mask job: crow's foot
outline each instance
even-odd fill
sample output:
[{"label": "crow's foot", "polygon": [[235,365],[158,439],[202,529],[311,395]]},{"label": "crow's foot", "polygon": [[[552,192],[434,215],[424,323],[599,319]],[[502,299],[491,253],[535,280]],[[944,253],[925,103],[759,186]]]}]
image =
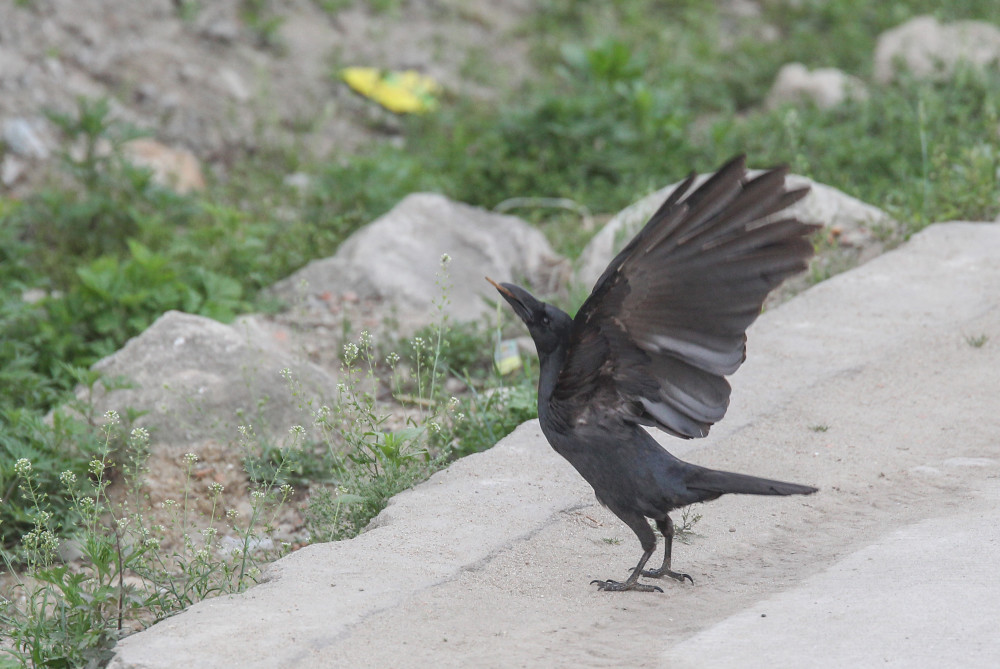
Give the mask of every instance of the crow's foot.
[{"label": "crow's foot", "polygon": [[599,590],[614,592],[619,592],[633,590],[643,592],[664,592],[660,587],[634,582],[619,582],[612,580],[594,580],[590,584],[597,584]]},{"label": "crow's foot", "polygon": [[642,576],[653,578],[659,578],[666,576],[683,583],[686,578],[693,586],[694,582],[693,579],[689,574],[676,572],[668,569],[660,568],[659,569],[647,570],[642,570]]}]

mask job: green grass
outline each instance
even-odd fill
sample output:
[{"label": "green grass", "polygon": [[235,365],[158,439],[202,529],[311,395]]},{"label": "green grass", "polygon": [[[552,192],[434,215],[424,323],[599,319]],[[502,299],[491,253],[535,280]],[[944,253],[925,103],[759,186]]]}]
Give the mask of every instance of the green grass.
[{"label": "green grass", "polygon": [[[154,184],[150,173],[122,161],[118,147],[137,132],[110,120],[107,101],[82,100],[75,114],[53,117],[67,140],[85,147],[81,157],[62,156],[61,168],[37,193],[20,201],[0,199],[0,388],[0,538],[11,569],[33,564],[34,577],[20,584],[29,602],[48,596],[44,611],[2,609],[25,663],[103,661],[123,618],[141,626],[205,595],[246,587],[248,570],[192,551],[165,557],[151,592],[174,592],[169,603],[121,588],[117,575],[140,572],[157,551],[127,556],[110,525],[91,525],[87,579],[73,581],[40,539],[71,537],[89,511],[79,506],[87,496],[108,513],[118,513],[99,487],[106,476],[124,475],[130,460],[129,424],[109,434],[85,401],[45,422],[44,413],[69,401],[72,387],[116,383],[86,371],[96,360],[116,350],[169,308],[226,320],[241,312],[272,307],[259,298],[260,290],[317,257],[329,256],[345,238],[416,190],[432,190],[488,209],[512,197],[564,198],[597,215],[609,214],[693,170],[710,171],[735,153],[747,153],[753,167],[779,163],[888,211],[910,234],[933,222],[954,219],[993,220],[1000,210],[1000,72],[961,70],[948,82],[922,82],[905,76],[891,85],[872,85],[869,98],[824,111],[804,104],[765,111],[760,105],[778,69],[787,62],[836,67],[867,80],[877,34],[918,14],[1000,21],[995,0],[865,2],[849,0],[762,3],[759,16],[725,15],[722,4],[685,0],[548,0],[524,20],[519,33],[532,44],[537,77],[487,103],[444,97],[439,113],[401,120],[401,136],[392,142],[374,142],[357,155],[317,163],[297,146],[267,146],[233,160],[226,178],[213,180],[205,193],[182,196]],[[355,341],[345,358],[351,385],[304,421],[309,427],[292,449],[248,438],[244,462],[253,485],[265,486],[275,504],[284,485],[313,491],[305,517],[313,539],[337,539],[355,534],[396,493],[454,458],[486,448],[534,413],[533,369],[498,380],[489,357],[497,326],[452,323],[441,317],[414,340]],[[558,250],[574,257],[591,237],[574,211],[529,207],[516,210],[544,230]],[[279,4],[256,1],[241,3],[241,19],[265,47],[278,49]],[[411,423],[389,426],[387,392],[411,411]],[[465,382],[454,401],[441,390],[447,375]],[[312,177],[302,192],[283,183],[293,171]],[[984,335],[965,338],[970,348],[986,345]],[[320,2],[332,13],[351,2]],[[193,15],[199,4],[183,3],[181,15]],[[376,9],[393,10],[398,2],[379,2]],[[96,150],[107,139],[112,153]]]}]

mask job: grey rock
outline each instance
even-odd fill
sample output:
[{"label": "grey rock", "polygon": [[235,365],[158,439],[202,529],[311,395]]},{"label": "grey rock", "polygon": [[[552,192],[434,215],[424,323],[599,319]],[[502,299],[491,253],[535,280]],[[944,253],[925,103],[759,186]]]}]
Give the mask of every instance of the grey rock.
[{"label": "grey rock", "polygon": [[963,62],[976,67],[996,66],[1000,59],[1000,28],[993,24],[982,21],[958,21],[942,25],[934,16],[919,16],[881,34],[878,39],[874,56],[874,78],[881,83],[888,83],[896,77],[898,64],[902,64],[906,70],[921,78],[949,76],[959,64]]},{"label": "grey rock", "polygon": [[[148,412],[135,423],[150,430],[153,442],[180,443],[199,438],[214,438],[230,441],[238,439],[238,425],[251,425],[256,434],[281,441],[293,425],[311,426],[311,415],[301,407],[309,401],[334,396],[336,380],[323,370],[288,353],[279,339],[253,316],[240,318],[232,325],[225,325],[208,318],[172,311],[163,315],[144,332],[131,340],[120,350],[95,364],[94,368],[108,378],[124,376],[133,387],[105,392],[98,383],[93,401],[98,414],[114,409],[122,416],[128,407]],[[280,373],[284,368],[290,369],[301,389],[296,397]],[[83,399],[87,390],[81,389],[77,395]]]},{"label": "grey rock", "polygon": [[[858,260],[867,260],[881,252],[883,240],[892,236],[898,225],[890,216],[878,208],[860,201],[834,188],[798,175],[789,175],[787,181],[790,188],[810,186],[810,193],[787,211],[803,220],[824,225],[839,244],[853,248]],[[578,285],[589,287],[593,284],[613,257],[647,220],[666,198],[679,184],[675,183],[645,197],[620,212],[597,233],[584,249],[576,264],[574,279]],[[709,175],[700,175],[695,184],[700,184]]]},{"label": "grey rock", "polygon": [[406,330],[433,322],[438,318],[433,302],[441,298],[442,255],[447,254],[452,259],[447,265],[447,295],[451,317],[457,320],[475,320],[489,310],[484,296],[493,299],[495,290],[483,279],[487,275],[497,280],[526,282],[542,293],[552,293],[565,277],[566,262],[554,252],[542,233],[520,219],[455,202],[435,193],[410,194],[388,213],[358,231],[342,244],[335,256],[315,261],[273,287],[274,293],[293,303],[303,297],[301,290],[305,285],[305,296],[321,303],[379,301],[382,313],[394,312],[401,328]]},{"label": "grey rock", "polygon": [[811,71],[801,63],[788,63],[781,68],[766,98],[766,105],[772,109],[786,103],[806,101],[813,102],[817,107],[825,109],[837,106],[849,98],[854,99],[865,99],[869,95],[863,82],[856,77],[847,74],[836,68],[819,68]]}]

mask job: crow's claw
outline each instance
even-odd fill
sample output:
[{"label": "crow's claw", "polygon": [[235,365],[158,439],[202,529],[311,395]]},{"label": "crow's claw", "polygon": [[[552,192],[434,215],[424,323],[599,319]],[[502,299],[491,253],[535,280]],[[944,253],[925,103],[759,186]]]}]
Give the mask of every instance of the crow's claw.
[{"label": "crow's claw", "polygon": [[658,569],[651,570],[642,570],[642,576],[653,578],[659,578],[666,576],[676,580],[683,583],[686,578],[693,586],[694,582],[693,579],[689,574],[676,572],[670,570]]},{"label": "crow's claw", "polygon": [[597,584],[599,590],[614,592],[619,592],[633,590],[643,592],[664,592],[661,588],[647,584],[637,583],[620,582],[612,580],[593,580],[590,584]]}]

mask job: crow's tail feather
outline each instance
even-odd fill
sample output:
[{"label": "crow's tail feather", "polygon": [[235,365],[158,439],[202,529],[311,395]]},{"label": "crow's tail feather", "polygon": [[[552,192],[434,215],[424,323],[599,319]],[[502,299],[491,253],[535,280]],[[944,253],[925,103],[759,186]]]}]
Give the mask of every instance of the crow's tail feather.
[{"label": "crow's tail feather", "polygon": [[767,479],[743,474],[707,469],[700,469],[689,477],[686,483],[689,489],[719,494],[789,495],[801,494],[805,495],[817,492],[815,487]]}]

